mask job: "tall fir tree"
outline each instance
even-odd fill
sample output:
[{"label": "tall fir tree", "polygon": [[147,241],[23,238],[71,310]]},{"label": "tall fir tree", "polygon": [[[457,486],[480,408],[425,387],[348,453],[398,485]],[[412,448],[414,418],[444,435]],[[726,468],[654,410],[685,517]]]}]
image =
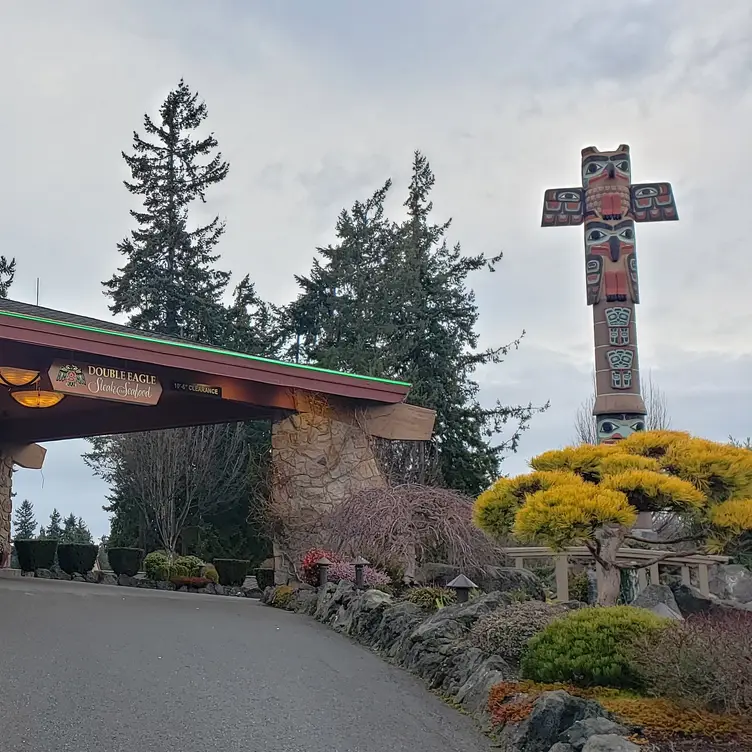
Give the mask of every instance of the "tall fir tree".
[{"label": "tall fir tree", "polygon": [[16,263],[15,258],[8,259],[8,258],[0,254],[0,298],[6,298],[8,295],[9,289],[13,282],[15,277],[16,267]]},{"label": "tall fir tree", "polygon": [[78,521],[75,514],[71,513],[63,520],[63,530],[60,539],[60,543],[73,543],[77,542],[76,538],[77,526]]},{"label": "tall fir tree", "polygon": [[214,344],[222,336],[226,315],[221,300],[230,278],[230,273],[213,268],[219,257],[214,248],[226,228],[218,216],[204,226],[190,226],[188,208],[197,200],[205,203],[207,189],[223,180],[230,168],[217,149],[218,143],[213,134],[202,137],[196,133],[208,116],[206,104],[181,79],[176,89],[170,92],[160,109],[158,123],[148,115],[144,116],[145,139],[133,132],[133,154],[121,153],[132,174],[132,182],[124,181],[128,190],[142,199],[144,209],[130,213],[139,225],[117,248],[127,261],[110,280],[104,283],[106,293],[111,300],[110,311],[128,314],[130,326]]},{"label": "tall fir tree", "polygon": [[33,505],[30,501],[25,499],[16,509],[13,520],[14,530],[14,537],[20,539],[32,539],[35,537],[37,525],[34,515]]},{"label": "tall fir tree", "polygon": [[50,516],[49,523],[45,531],[44,537],[51,539],[60,540],[63,534],[62,518],[58,510],[54,508]]},{"label": "tall fir tree", "polygon": [[[434,439],[427,445],[420,445],[416,456],[414,444],[391,446],[388,461],[399,467],[398,479],[436,482],[475,495],[497,477],[504,452],[516,451],[519,438],[538,408],[497,404],[486,407],[479,402],[479,386],[472,376],[478,366],[500,363],[520,339],[507,346],[478,350],[478,310],[468,277],[485,268],[492,270],[502,257],[464,256],[459,245],[449,246],[445,238],[451,222],[432,224],[430,193],[436,180],[424,155],[415,152],[407,201],[407,218],[399,224],[386,219],[383,205],[391,183],[386,183],[372,198],[341,214],[336,225],[337,244],[318,251],[322,260],[315,260],[311,275],[296,278],[303,291],[287,311],[289,354],[326,367],[345,369],[369,375],[404,379],[414,385],[408,401],[437,411]],[[501,441],[500,432],[506,423],[514,425],[510,434]]]}]

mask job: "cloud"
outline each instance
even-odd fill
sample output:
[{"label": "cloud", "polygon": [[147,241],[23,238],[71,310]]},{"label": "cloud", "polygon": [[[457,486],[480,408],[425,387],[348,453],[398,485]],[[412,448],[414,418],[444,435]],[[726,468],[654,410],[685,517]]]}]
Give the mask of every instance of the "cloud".
[{"label": "cloud", "polygon": [[[588,0],[573,3],[476,1],[471,10],[448,0],[355,4],[341,0],[322,4],[241,2],[164,4],[38,1],[4,6],[0,64],[5,74],[0,137],[6,146],[0,190],[0,230],[4,253],[15,252],[20,269],[13,296],[33,302],[36,277],[41,277],[41,304],[99,317],[109,316],[100,285],[121,262],[114,247],[132,228],[121,151],[181,76],[208,101],[211,128],[232,168],[226,182],[212,192],[200,218],[218,213],[228,220],[221,261],[238,279],[249,272],[261,294],[280,304],[296,294],[293,272],[306,273],[317,246],[330,242],[337,213],[394,177],[390,208],[400,213],[414,148],[425,151],[437,175],[434,203],[438,220],[454,217],[450,240],[460,240],[467,252],[506,253],[496,274],[475,277],[482,344],[500,344],[528,331],[522,347],[501,366],[479,374],[484,400],[553,402],[549,413],[536,418],[510,468],[523,466],[526,455],[571,439],[573,412],[587,393],[592,365],[591,318],[584,297],[581,230],[539,228],[543,190],[579,184],[579,150],[590,143],[606,149],[626,141],[632,148],[635,179],[672,181],[682,221],[637,228],[642,296],[638,319],[642,363],[667,394],[675,425],[720,439],[730,432],[742,433],[749,410],[752,345],[747,287],[752,274],[752,257],[746,250],[747,181],[752,162],[747,126],[752,120],[752,20],[746,0],[729,0],[716,7],[694,0],[678,3],[643,0],[621,5]],[[105,533],[101,488],[76,457],[81,445],[51,445],[43,490],[17,477],[19,487],[46,507],[63,499]]]}]

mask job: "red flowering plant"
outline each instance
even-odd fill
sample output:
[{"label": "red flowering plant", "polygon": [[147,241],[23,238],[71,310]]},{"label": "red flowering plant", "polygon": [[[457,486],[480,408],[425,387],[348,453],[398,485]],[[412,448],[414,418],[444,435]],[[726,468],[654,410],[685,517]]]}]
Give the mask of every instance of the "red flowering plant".
[{"label": "red flowering plant", "polygon": [[318,548],[313,548],[308,551],[302,559],[301,566],[302,579],[310,585],[317,586],[319,583],[319,575],[317,563],[320,559],[325,558],[334,564],[340,564],[344,562],[343,558],[337,554],[329,550]]}]

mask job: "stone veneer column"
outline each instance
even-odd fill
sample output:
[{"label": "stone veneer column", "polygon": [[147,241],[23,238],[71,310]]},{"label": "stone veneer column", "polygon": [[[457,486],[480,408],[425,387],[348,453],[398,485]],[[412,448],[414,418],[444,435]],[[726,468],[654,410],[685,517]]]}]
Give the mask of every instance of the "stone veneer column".
[{"label": "stone veneer column", "polygon": [[12,502],[11,498],[12,486],[13,462],[12,457],[0,450],[0,567],[9,567],[11,551],[11,522]]},{"label": "stone veneer column", "polygon": [[289,523],[287,532],[291,537],[283,544],[281,539],[274,542],[275,582],[283,585],[293,573],[288,557],[297,562],[302,552],[317,541],[306,538],[305,532],[296,536],[295,530],[305,531],[306,526],[333,508],[351,494],[361,490],[386,486],[386,481],[381,473],[373,453],[369,437],[357,421],[345,423],[332,417],[326,410],[312,412],[300,412],[274,424],[272,432],[272,456],[273,478],[271,493],[274,511]]}]

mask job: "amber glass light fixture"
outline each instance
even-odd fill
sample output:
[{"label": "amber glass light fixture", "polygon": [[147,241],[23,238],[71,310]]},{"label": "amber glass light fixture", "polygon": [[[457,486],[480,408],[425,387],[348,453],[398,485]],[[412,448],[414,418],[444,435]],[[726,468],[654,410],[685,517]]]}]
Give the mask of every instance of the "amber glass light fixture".
[{"label": "amber glass light fixture", "polygon": [[0,366],[0,382],[9,387],[20,387],[27,386],[38,380],[39,376],[39,372],[37,371],[19,368]]},{"label": "amber glass light fixture", "polygon": [[55,406],[63,399],[65,395],[59,392],[42,390],[14,390],[9,393],[13,399],[24,407],[33,408],[47,408]]}]

